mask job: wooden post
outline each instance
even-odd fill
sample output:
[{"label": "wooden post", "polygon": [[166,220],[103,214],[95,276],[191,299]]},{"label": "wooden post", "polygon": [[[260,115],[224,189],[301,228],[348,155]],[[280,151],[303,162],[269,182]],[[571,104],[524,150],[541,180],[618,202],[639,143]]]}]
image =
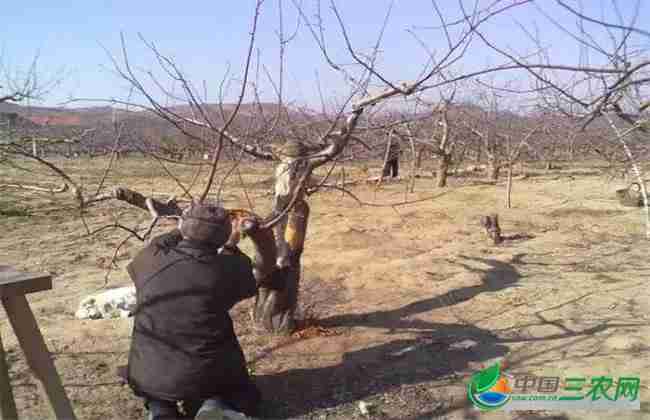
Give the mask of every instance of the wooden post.
[{"label": "wooden post", "polygon": [[511,209],[511,203],[512,181],[512,162],[509,162],[508,165],[507,183],[506,190],[506,194],[505,205],[507,209]]},{"label": "wooden post", "polygon": [[384,176],[388,176],[388,162],[390,155],[390,151],[392,144],[392,133],[389,133],[384,158],[380,175],[377,182],[377,186],[379,186],[383,180]]},{"label": "wooden post", "polygon": [[12,420],[17,419],[17,413],[9,376],[8,371],[8,365],[5,358],[5,355],[1,335],[0,338],[0,420]]},{"label": "wooden post", "polygon": [[24,295],[18,295],[10,297],[3,297],[2,301],[13,329],[24,352],[28,365],[38,380],[40,389],[49,401],[57,420],[76,420],[75,415],[66,394],[60,378],[57,373],[55,367],[33,314]]}]

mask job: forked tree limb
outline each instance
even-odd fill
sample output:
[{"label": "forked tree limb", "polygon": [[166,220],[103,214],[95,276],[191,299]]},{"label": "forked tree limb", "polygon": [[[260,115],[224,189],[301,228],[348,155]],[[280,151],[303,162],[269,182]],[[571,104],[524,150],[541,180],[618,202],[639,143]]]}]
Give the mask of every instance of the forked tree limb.
[{"label": "forked tree limb", "polygon": [[[254,273],[258,281],[262,281],[271,274],[275,267],[276,255],[275,243],[271,229],[265,229],[261,227],[261,217],[247,210],[241,209],[229,209],[228,212],[231,218],[233,232],[227,243],[228,246],[236,246],[243,237],[249,237],[253,243],[255,250]],[[178,217],[182,215],[182,210],[175,200],[162,201],[147,197],[136,191],[127,188],[119,187],[102,197],[104,200],[111,199],[118,199],[150,213],[153,218],[144,237],[148,236],[158,219],[162,217]]]}]

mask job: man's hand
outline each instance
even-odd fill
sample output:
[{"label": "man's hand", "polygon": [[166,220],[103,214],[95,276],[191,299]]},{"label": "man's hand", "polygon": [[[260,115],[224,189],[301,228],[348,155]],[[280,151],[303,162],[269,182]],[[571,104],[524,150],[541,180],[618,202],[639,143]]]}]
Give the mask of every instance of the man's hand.
[{"label": "man's hand", "polygon": [[227,244],[221,248],[220,253],[220,254],[231,255],[236,255],[243,254],[242,252],[237,245]]}]

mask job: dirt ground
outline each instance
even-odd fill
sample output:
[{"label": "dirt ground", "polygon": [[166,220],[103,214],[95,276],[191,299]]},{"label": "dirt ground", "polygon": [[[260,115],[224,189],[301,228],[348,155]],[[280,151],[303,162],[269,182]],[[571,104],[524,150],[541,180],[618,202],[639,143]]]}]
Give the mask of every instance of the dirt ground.
[{"label": "dirt ground", "polygon": [[[620,206],[613,197],[621,182],[608,182],[593,165],[530,173],[527,179],[514,181],[512,210],[503,208],[504,184],[489,185],[476,178],[451,178],[451,188],[436,190],[431,179],[417,179],[414,193],[405,195],[407,182],[349,187],[358,198],[373,205],[362,206],[338,190],[318,193],[309,199],[312,211],[304,257],[302,308],[324,332],[284,338],[256,332],[249,320],[250,301],[233,308],[237,331],[255,377],[265,397],[264,417],[280,419],[366,419],[357,406],[361,400],[372,405],[371,418],[384,419],[649,419],[648,384],[650,377],[650,300],[648,295],[649,255],[641,211]],[[69,201],[27,193],[23,202],[16,192],[0,191],[0,262],[33,271],[50,271],[54,276],[54,289],[28,297],[79,419],[144,419],[143,404],[117,379],[114,368],[127,362],[132,319],[81,321],[73,317],[82,298],[105,287],[106,264],[126,232],[108,231],[88,238],[78,213]],[[480,414],[469,405],[465,392],[468,376],[494,360],[506,360],[512,372],[551,376],[641,375],[642,412],[533,412]],[[9,362],[19,413],[30,420],[50,417],[1,310],[0,327]],[[108,176],[107,185],[128,185],[146,194],[169,194],[178,190],[155,162],[123,161],[117,165],[121,176]],[[247,167],[240,180],[236,170],[223,195],[227,206],[247,206],[248,201],[236,186],[245,183],[256,211],[263,214],[269,208],[270,167]],[[147,221],[145,212],[106,202],[89,211],[84,218],[91,230],[113,222],[115,216],[126,222]],[[63,162],[74,176],[90,186],[98,182],[105,160]],[[124,267],[142,245],[135,239],[120,250],[117,269],[111,271],[107,288],[130,284]],[[507,240],[499,246],[490,245],[478,223],[480,216],[497,211]],[[366,175],[360,167],[348,167],[347,179],[363,179]],[[173,171],[186,181],[193,179],[192,168],[176,167]],[[18,169],[0,173],[2,179],[25,179]],[[460,349],[452,344],[468,340],[476,345]],[[414,349],[399,356],[390,354],[414,345]],[[407,198],[411,204],[390,206]]]}]

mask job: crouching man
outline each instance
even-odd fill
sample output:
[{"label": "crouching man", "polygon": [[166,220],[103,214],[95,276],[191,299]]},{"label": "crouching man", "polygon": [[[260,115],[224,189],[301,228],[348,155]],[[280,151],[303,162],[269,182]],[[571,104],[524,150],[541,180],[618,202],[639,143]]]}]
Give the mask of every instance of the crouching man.
[{"label": "crouching man", "polygon": [[253,276],[251,260],[238,250],[219,253],[218,249],[225,244],[231,233],[230,218],[223,208],[208,204],[194,203],[183,213],[178,229],[153,239],[133,260],[126,269],[135,284],[137,304],[134,314],[134,326],[126,379],[136,395],[145,399],[149,420],[189,418],[202,419],[242,418],[240,413],[256,417],[261,395],[249,376],[244,355],[234,332],[232,320],[228,312],[236,303],[256,294],[256,283]]}]

